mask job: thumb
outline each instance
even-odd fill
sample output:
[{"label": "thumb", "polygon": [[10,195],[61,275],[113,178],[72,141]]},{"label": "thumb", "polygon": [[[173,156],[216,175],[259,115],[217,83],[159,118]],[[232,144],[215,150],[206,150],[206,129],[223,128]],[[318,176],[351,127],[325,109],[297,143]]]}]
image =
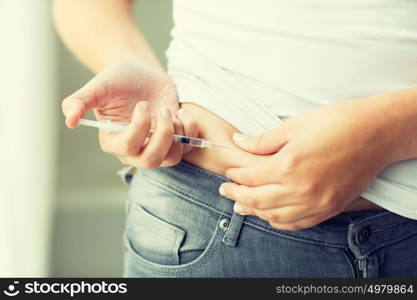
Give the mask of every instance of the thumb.
[{"label": "thumb", "polygon": [[238,133],[233,133],[233,140],[236,145],[243,150],[256,154],[264,155],[278,152],[285,144],[287,140],[286,140],[283,127],[279,126],[275,128],[266,132],[261,135],[253,137]]},{"label": "thumb", "polygon": [[87,86],[84,86],[83,88],[77,91],[63,100],[62,105],[62,110],[66,118],[66,123],[67,127],[72,128],[77,127],[80,119],[91,109],[92,109],[97,101],[97,94]]}]

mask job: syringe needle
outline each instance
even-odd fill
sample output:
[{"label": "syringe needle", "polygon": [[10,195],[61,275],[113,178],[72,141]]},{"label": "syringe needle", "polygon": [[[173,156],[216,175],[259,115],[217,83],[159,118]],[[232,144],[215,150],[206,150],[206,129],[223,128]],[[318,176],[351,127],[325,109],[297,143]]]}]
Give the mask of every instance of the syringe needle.
[{"label": "syringe needle", "polygon": [[212,147],[225,148],[226,148],[226,149],[230,147],[224,145],[212,144]]},{"label": "syringe needle", "polygon": [[[123,132],[127,127],[127,125],[122,124],[115,122],[110,121],[112,120],[105,120],[97,121],[85,119],[81,119],[79,123],[80,125],[84,125],[94,127],[100,128],[108,132]],[[185,136],[179,135],[174,135],[174,143],[180,143],[196,147],[209,148],[215,147],[220,148],[230,148],[227,146],[215,144],[211,142],[203,139]],[[149,130],[148,136],[154,135],[154,130]]]}]

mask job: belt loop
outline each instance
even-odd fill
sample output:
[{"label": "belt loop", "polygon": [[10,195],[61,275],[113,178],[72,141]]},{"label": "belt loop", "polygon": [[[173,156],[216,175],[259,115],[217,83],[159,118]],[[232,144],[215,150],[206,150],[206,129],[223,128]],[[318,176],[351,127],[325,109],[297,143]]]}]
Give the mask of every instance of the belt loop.
[{"label": "belt loop", "polygon": [[222,242],[229,246],[234,247],[235,247],[242,227],[245,216],[237,214],[238,213],[233,212],[232,218],[231,218],[229,226],[226,231],[224,237],[223,236]]}]

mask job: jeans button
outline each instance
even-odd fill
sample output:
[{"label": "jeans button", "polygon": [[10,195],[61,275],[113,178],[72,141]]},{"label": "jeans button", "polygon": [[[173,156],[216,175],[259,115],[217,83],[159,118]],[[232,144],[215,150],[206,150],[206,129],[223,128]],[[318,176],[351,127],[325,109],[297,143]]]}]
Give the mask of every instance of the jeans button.
[{"label": "jeans button", "polygon": [[362,244],[369,238],[370,232],[369,228],[367,227],[365,227],[361,230],[360,230],[356,237],[356,240],[358,244]]},{"label": "jeans button", "polygon": [[229,220],[227,219],[223,219],[219,222],[219,226],[221,230],[225,232],[227,229],[229,225]]}]

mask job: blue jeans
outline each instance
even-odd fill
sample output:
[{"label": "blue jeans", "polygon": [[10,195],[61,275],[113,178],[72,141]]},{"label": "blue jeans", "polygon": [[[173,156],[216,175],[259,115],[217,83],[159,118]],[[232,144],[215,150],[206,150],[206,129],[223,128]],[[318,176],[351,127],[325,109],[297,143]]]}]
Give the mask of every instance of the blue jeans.
[{"label": "blue jeans", "polygon": [[150,170],[141,169],[129,180],[128,175],[124,176],[130,185],[127,207],[127,215],[124,240],[125,244],[125,276],[132,277],[417,277],[417,221],[400,216],[385,210],[379,210],[343,213],[311,228],[297,231],[286,231],[273,228],[266,221],[254,216],[241,216],[233,212],[233,202],[219,195],[218,191],[219,185],[229,179],[182,161],[177,166]]}]

